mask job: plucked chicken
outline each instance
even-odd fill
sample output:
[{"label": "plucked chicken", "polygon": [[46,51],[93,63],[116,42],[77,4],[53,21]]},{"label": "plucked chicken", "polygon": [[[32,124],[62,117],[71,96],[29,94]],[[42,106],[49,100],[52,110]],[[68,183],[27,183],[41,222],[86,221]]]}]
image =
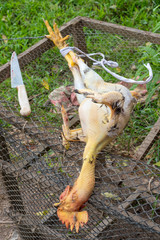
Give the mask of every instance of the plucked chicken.
[{"label": "plucked chicken", "polygon": [[[58,207],[57,212],[58,217],[66,226],[72,230],[75,226],[77,232],[79,231],[79,227],[87,223],[88,219],[88,212],[82,208],[91,195],[95,184],[95,162],[98,153],[117,136],[123,131],[129,121],[130,115],[135,103],[134,93],[132,93],[125,87],[118,84],[106,83],[97,73],[87,66],[81,58],[78,58],[76,54],[71,50],[66,54],[65,58],[67,61],[74,78],[74,85],[78,100],[80,104],[79,109],[79,115],[81,126],[83,128],[71,130],[69,128],[68,118],[65,110],[62,105],[63,127],[62,125],[63,133],[63,143],[66,148],[68,145],[69,141],[73,141],[78,139],[86,143],[83,155],[83,162],[80,174],[79,175],[73,186],[67,186],[63,193],[60,196],[60,202],[54,205]],[[52,40],[59,49],[64,49],[67,45],[65,42],[68,36],[63,39],[55,23],[54,23],[54,33],[46,20],[45,23],[50,35],[46,37]]]}]

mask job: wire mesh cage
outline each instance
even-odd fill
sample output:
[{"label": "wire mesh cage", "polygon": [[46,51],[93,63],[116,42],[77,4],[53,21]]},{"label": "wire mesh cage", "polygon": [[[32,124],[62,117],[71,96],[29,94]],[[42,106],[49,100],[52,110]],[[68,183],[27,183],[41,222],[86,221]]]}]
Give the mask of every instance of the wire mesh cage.
[{"label": "wire mesh cage", "polygon": [[[78,142],[72,142],[68,151],[62,146],[61,131],[62,121],[60,111],[48,100],[48,96],[53,90],[62,86],[73,85],[72,75],[64,59],[51,41],[45,38],[36,43],[18,56],[20,65],[23,70],[22,75],[27,91],[32,111],[30,116],[22,117],[19,112],[16,89],[10,89],[10,62],[7,63],[0,68],[0,87],[1,91],[0,106],[0,154],[1,172],[0,179],[2,195],[6,195],[9,203],[5,208],[3,205],[2,217],[9,217],[13,227],[18,229],[21,239],[99,239],[160,239],[160,182],[159,178],[160,172],[157,166],[159,160],[159,132],[160,128],[159,109],[159,73],[156,56],[160,42],[160,34],[155,34],[81,17],[77,17],[60,28],[62,35],[70,35],[69,45],[77,47],[87,53],[102,52],[107,59],[118,62],[120,66],[113,70],[128,78],[146,79],[148,72],[143,66],[143,61],[150,62],[153,67],[153,79],[145,88],[139,87],[138,92],[147,92],[146,96],[142,94],[134,110],[128,125],[122,135],[117,138],[97,156],[95,176],[96,181],[94,190],[86,205],[89,216],[89,222],[78,232],[68,230],[58,219],[54,205],[67,185],[72,185],[81,170],[83,153],[85,144]],[[79,126],[78,113],[78,106],[72,106],[68,111],[71,128]],[[113,77],[98,67],[96,71],[108,82],[118,82]],[[6,52],[4,58],[9,59],[11,53]],[[16,50],[12,41],[10,51]],[[134,90],[135,86],[128,86]],[[90,61],[85,58],[90,66]],[[23,44],[23,40],[19,40]]]}]

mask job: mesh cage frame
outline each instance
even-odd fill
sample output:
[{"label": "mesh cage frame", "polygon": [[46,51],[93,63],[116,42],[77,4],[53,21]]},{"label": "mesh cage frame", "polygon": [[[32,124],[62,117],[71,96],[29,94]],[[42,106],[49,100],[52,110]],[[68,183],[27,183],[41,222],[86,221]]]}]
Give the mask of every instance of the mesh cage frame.
[{"label": "mesh cage frame", "polygon": [[[60,133],[58,129],[51,131],[52,125],[48,125],[46,133],[43,128],[44,119],[37,121],[33,117],[32,122],[26,124],[26,122],[15,110],[11,103],[1,100],[0,109],[0,116],[5,122],[14,126],[19,132],[8,133],[5,129],[5,127],[1,128],[1,147],[0,151],[1,159],[2,178],[8,194],[11,206],[10,211],[10,217],[18,228],[22,239],[118,239],[158,239],[160,232],[159,224],[149,219],[151,215],[144,217],[145,209],[139,210],[142,214],[138,215],[135,209],[142,205],[144,209],[146,204],[150,209],[147,213],[155,210],[152,206],[156,200],[155,196],[159,193],[158,170],[153,168],[149,169],[146,176],[146,167],[141,161],[158,135],[160,130],[160,118],[155,124],[148,135],[134,155],[133,159],[126,159],[130,163],[126,166],[121,167],[121,161],[126,160],[121,156],[112,156],[119,164],[119,166],[110,166],[109,161],[101,162],[96,174],[96,184],[94,192],[88,203],[91,213],[92,221],[78,234],[68,232],[59,222],[56,215],[56,210],[49,202],[53,201],[52,197],[46,200],[46,204],[40,211],[41,207],[36,209],[36,205],[32,207],[34,213],[30,218],[27,206],[36,200],[29,200],[32,196],[27,198],[22,194],[29,192],[29,188],[20,187],[23,182],[29,183],[39,198],[45,203],[45,199],[42,192],[46,186],[50,189],[48,196],[54,194],[57,201],[58,196],[67,184],[73,183],[73,177],[71,180],[69,175],[76,177],[74,171],[78,173],[80,170],[82,155],[84,145],[71,144],[72,150],[66,153],[66,161],[62,161],[64,152],[59,137]],[[77,17],[60,28],[62,35],[72,34],[74,45],[83,51],[87,53],[87,45],[85,39],[84,27],[108,32],[112,34],[117,34],[131,38],[144,42],[149,41],[155,44],[160,44],[160,35],[139,30],[99,21],[83,17]],[[40,41],[18,56],[19,62],[22,69],[29,63],[54,46],[52,42],[45,38]],[[114,191],[120,193],[117,186],[121,184],[123,178],[124,187],[122,189],[125,193],[122,201],[117,199],[117,204],[113,203],[112,200],[107,201],[102,197],[98,197],[102,194],[97,190],[101,187],[105,192],[105,181],[109,183],[109,189]],[[47,165],[43,158],[47,155],[51,148],[57,155],[52,157],[55,159],[58,155],[68,171],[68,175],[59,169],[57,165],[48,169]],[[29,150],[21,144],[15,135],[20,136],[22,130],[24,136],[30,142],[33,137],[38,146],[36,152]],[[0,68],[0,82],[2,82],[10,76],[10,62]],[[24,155],[19,154],[17,157],[23,159],[22,163],[16,163],[17,146],[20,152],[24,152]],[[69,166],[70,160],[75,158],[75,154],[78,159],[75,168]],[[36,214],[44,211],[46,207],[49,211],[40,219]],[[11,160],[10,153],[15,151],[15,161]],[[154,193],[149,194],[147,189],[151,185]],[[124,228],[116,228],[122,220]],[[105,165],[109,169],[103,173],[100,169],[100,165],[104,171]],[[127,230],[133,228],[132,233],[126,233]],[[51,178],[51,174],[55,175],[55,179]],[[159,209],[159,201],[155,207]],[[56,183],[60,188],[54,188]],[[132,179],[127,179],[128,174]],[[124,224],[129,225],[126,229]],[[119,179],[116,178],[119,173]],[[104,155],[105,151],[100,154]],[[40,175],[40,183],[38,183]],[[108,181],[110,177],[112,181]],[[107,228],[109,232],[107,236]],[[23,176],[23,181],[20,181]]]}]

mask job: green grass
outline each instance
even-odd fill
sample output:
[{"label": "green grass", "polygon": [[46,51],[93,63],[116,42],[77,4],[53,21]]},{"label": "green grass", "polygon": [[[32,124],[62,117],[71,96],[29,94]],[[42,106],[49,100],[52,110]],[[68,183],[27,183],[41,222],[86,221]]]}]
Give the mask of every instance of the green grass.
[{"label": "green grass", "polygon": [[[33,1],[35,0],[24,0],[18,1],[10,0],[8,1],[0,0],[0,38],[3,35],[9,38],[28,37],[42,36],[46,34],[47,32],[42,19],[47,19],[51,22],[55,19],[59,26],[67,22],[77,16],[85,16],[104,21],[120,24],[126,26],[154,32],[160,32],[160,18],[158,0],[137,0],[133,1],[121,0],[113,0],[107,1],[105,0],[99,1],[88,0],[90,1],[79,0],[75,2],[71,0],[67,1],[61,0],[57,1],[41,0]],[[10,60],[10,53],[14,50],[19,53],[25,50],[38,40],[31,40],[27,39],[22,41],[11,41],[6,44],[1,43],[0,50],[0,65]]]},{"label": "green grass", "polygon": [[[11,38],[44,36],[48,32],[42,19],[47,19],[51,24],[54,18],[59,26],[78,16],[84,16],[99,20],[105,21],[152,32],[160,33],[160,6],[158,0],[137,0],[133,1],[123,0],[108,0],[96,1],[90,0],[86,1],[82,0],[72,1],[59,0],[54,1],[46,0],[29,0],[13,1],[15,0],[4,1],[0,0],[0,38]],[[160,84],[156,84],[160,79],[160,73],[159,69],[160,63],[160,45],[148,43],[147,38],[145,44],[140,44],[138,40],[134,40],[118,35],[107,34],[102,31],[96,31],[85,27],[86,40],[88,52],[101,52],[105,54],[106,58],[115,61],[119,62],[119,69],[113,70],[122,75],[131,78],[135,78],[139,76],[143,79],[147,77],[148,72],[144,68],[143,63],[150,62],[154,75],[153,81],[147,84],[148,96],[145,104],[138,103],[130,122],[124,133],[118,140],[123,149],[130,151],[139,145],[157,120],[160,113],[160,103],[157,97],[154,101],[152,98],[158,91]],[[60,56],[58,49],[51,49],[25,67],[23,73],[23,78],[26,85],[29,97],[35,96],[31,103],[32,110],[45,117],[51,122],[55,121],[60,122],[60,117],[58,117],[50,111],[50,107],[44,109],[43,104],[47,101],[49,92],[61,85],[65,85],[72,84],[72,77],[67,65],[62,56]],[[0,66],[9,61],[13,50],[19,54],[27,49],[40,39],[14,39],[6,41],[0,41]],[[10,79],[8,79],[0,85],[1,96],[14,103],[18,106],[16,89],[10,89]],[[104,70],[98,69],[97,71],[106,81],[117,82],[111,75],[107,74]],[[148,163],[154,163],[159,162],[159,152],[153,150],[150,159],[147,158]],[[42,82],[44,79],[49,85],[49,91],[43,87]],[[156,149],[158,150],[159,142],[155,142]],[[69,45],[73,45],[72,37]],[[135,68],[131,67],[135,64]]]}]

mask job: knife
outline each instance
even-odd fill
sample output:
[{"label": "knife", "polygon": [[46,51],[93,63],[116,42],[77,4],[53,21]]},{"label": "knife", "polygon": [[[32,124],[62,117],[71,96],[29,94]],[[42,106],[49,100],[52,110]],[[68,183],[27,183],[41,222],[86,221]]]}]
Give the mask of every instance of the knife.
[{"label": "knife", "polygon": [[11,87],[13,88],[17,88],[18,90],[18,100],[21,108],[20,113],[23,116],[28,116],[31,112],[31,110],[27,94],[23,81],[19,64],[18,59],[16,53],[17,52],[13,52],[11,58]]}]

